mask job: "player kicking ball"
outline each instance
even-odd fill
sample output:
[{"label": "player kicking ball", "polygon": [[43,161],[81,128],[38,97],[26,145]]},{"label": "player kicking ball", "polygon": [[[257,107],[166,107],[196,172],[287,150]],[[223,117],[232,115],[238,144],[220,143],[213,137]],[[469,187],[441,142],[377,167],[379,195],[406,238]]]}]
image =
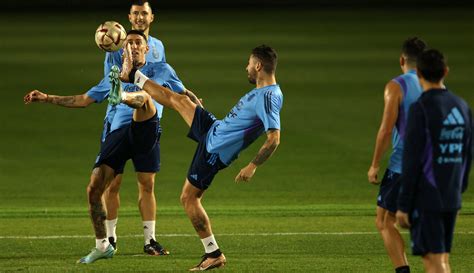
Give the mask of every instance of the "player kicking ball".
[{"label": "player kicking ball", "polygon": [[[256,85],[254,89],[244,95],[223,120],[218,120],[211,114],[185,96],[177,94],[149,79],[133,65],[131,49],[128,45],[125,51],[120,79],[124,82],[132,82],[146,92],[159,103],[178,112],[190,128],[188,137],[195,140],[198,144],[181,193],[181,202],[204,247],[205,252],[200,263],[190,269],[190,271],[201,271],[225,266],[226,259],[219,247],[212,231],[210,220],[201,202],[205,192],[211,183],[218,171],[227,167],[237,158],[238,154],[256,140],[262,133],[266,133],[267,138],[254,159],[235,176],[235,182],[248,182],[253,176],[258,166],[262,165],[273,153],[279,145],[280,139],[280,112],[283,102],[283,95],[275,78],[275,72],[277,64],[277,56],[275,51],[270,47],[263,45],[253,49],[247,66],[248,78],[249,82]],[[113,88],[117,93],[113,96],[120,98],[115,102],[124,101],[126,98],[119,88]]]},{"label": "player kicking ball", "polygon": [[[108,239],[104,222],[106,215],[102,200],[102,196],[114,178],[119,174],[128,159],[145,159],[159,145],[160,131],[159,119],[157,118],[159,105],[145,92],[136,87],[129,84],[124,88],[132,92],[122,93],[117,87],[121,87],[117,74],[111,73],[111,85],[104,90],[108,94],[110,89],[109,101],[114,105],[114,95],[121,93],[120,101],[127,105],[117,105],[114,109],[127,109],[125,114],[130,114],[131,123],[109,133],[102,144],[100,153],[94,165],[93,174],[96,178],[91,180],[87,188],[90,215],[96,238],[96,245],[89,254],[81,258],[78,262],[86,264],[92,263],[99,259],[104,259],[114,257],[115,249]],[[145,56],[148,49],[146,37],[142,31],[132,30],[127,35],[127,46],[133,50],[133,61],[141,70],[155,81],[169,87],[176,92],[188,93],[176,75],[171,66],[163,62],[146,62]],[[25,103],[42,102],[46,103],[66,98],[55,96],[50,97],[46,94],[35,90],[26,95],[24,99]],[[150,244],[144,245],[144,251],[149,254],[166,255],[170,253],[151,237],[145,237],[150,239]],[[149,167],[144,163],[156,164],[155,160],[140,160],[141,167]],[[151,207],[154,212],[155,203]],[[117,110],[115,114],[121,113]],[[153,164],[150,168],[154,168]]]}]

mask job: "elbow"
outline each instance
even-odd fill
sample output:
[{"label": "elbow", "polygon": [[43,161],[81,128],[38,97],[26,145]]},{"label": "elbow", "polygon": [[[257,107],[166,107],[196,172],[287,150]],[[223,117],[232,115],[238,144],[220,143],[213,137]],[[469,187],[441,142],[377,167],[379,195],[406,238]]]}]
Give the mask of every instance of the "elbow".
[{"label": "elbow", "polygon": [[392,136],[393,130],[391,129],[383,129],[379,130],[378,134],[379,138],[384,138],[382,139],[390,138]]},{"label": "elbow", "polygon": [[271,143],[271,145],[270,145],[273,150],[276,150],[277,148],[280,144],[280,139],[278,138],[274,139],[273,139]]},{"label": "elbow", "polygon": [[276,139],[274,142],[274,145],[276,149],[280,144],[280,139]]}]

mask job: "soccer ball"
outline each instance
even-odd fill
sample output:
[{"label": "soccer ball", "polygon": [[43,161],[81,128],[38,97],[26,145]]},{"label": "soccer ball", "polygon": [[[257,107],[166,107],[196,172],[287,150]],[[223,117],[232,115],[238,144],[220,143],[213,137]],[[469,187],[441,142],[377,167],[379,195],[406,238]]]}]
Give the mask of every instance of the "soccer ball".
[{"label": "soccer ball", "polygon": [[95,33],[95,41],[98,47],[105,51],[110,52],[119,50],[122,46],[126,38],[126,31],[122,25],[114,21],[106,21],[100,25],[97,29]]}]

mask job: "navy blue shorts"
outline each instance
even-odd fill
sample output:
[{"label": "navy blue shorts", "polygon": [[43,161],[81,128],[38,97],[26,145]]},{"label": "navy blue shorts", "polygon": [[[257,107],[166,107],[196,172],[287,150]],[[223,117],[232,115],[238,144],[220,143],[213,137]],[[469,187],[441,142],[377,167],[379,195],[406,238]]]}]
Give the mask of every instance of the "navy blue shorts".
[{"label": "navy blue shorts", "polygon": [[429,253],[439,254],[444,253],[450,253],[452,244],[455,224],[457,215],[457,211],[451,212],[419,212],[418,210],[414,210],[410,215],[410,224],[411,222],[410,234],[412,251],[413,255],[419,255],[423,256]]},{"label": "navy blue shorts", "polygon": [[207,152],[206,143],[207,134],[210,128],[217,119],[211,113],[198,106],[195,111],[195,113],[188,137],[198,142],[198,146],[196,150],[190,167],[187,176],[188,181],[194,186],[202,190],[206,190],[210,185],[214,177],[218,172],[220,170],[227,166],[221,162],[217,153],[212,154]]},{"label": "navy blue shorts", "polygon": [[377,199],[377,206],[381,207],[391,212],[396,213],[397,209],[397,200],[399,192],[400,187],[399,174],[387,169],[382,180],[380,187],[379,193]]},{"label": "navy blue shorts", "polygon": [[123,173],[126,161],[132,159],[136,172],[147,172],[151,173],[158,172],[160,168],[160,146],[159,141],[161,134],[161,130],[159,122],[156,115],[150,119],[142,122],[133,121],[130,125],[116,130],[110,133],[101,144],[101,148],[93,168],[99,167],[102,163],[114,169],[116,175]]}]

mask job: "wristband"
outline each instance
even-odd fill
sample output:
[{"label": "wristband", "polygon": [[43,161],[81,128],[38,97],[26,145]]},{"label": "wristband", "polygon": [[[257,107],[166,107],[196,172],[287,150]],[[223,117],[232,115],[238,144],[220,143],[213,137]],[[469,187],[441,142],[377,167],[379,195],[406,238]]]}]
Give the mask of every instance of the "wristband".
[{"label": "wristband", "polygon": [[143,73],[138,70],[135,72],[134,79],[134,84],[138,86],[142,90],[145,83],[148,79],[148,77],[143,74]]}]

